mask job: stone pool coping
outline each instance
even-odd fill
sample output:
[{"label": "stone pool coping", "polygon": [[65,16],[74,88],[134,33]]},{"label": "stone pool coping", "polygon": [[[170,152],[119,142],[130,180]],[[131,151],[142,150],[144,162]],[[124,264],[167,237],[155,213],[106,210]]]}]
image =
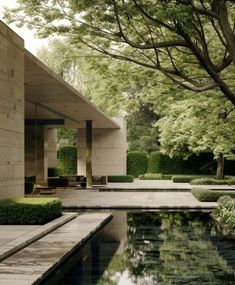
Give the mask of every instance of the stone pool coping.
[{"label": "stone pool coping", "polygon": [[[44,225],[38,227],[24,234],[5,243],[0,246],[0,262],[19,251],[36,241],[46,235],[60,227],[73,219],[77,217],[77,213],[72,213],[66,212],[60,217]],[[12,225],[13,228],[15,226],[13,225]],[[8,226],[9,227],[11,228],[11,226]]]},{"label": "stone pool coping", "polygon": [[30,285],[45,284],[43,282],[62,264],[67,260],[69,256],[87,242],[102,228],[112,219],[112,213],[85,213],[78,216],[74,219],[23,249],[1,262],[0,263],[0,275],[1,285],[7,285],[11,284],[18,285]]}]

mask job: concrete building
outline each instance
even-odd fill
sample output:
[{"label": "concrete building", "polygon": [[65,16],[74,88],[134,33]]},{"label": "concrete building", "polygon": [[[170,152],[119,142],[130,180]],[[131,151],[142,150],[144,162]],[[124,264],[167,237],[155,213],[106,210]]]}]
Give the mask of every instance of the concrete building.
[{"label": "concrete building", "polygon": [[126,174],[126,127],[124,119],[111,119],[98,109],[86,98],[64,81],[24,48],[24,41],[5,24],[0,21],[0,158],[0,199],[24,195],[24,177],[37,175],[37,180],[46,180],[48,167],[56,167],[56,128],[73,128],[78,130],[78,174],[85,175],[92,164],[92,175],[121,175]]}]

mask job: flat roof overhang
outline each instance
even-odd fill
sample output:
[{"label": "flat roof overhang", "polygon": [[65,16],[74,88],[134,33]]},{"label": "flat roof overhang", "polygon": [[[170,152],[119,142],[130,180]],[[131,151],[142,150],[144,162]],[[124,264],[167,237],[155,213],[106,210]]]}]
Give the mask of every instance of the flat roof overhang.
[{"label": "flat roof overhang", "polygon": [[[93,120],[93,128],[120,128],[119,124],[114,120],[110,118],[101,111],[92,103],[52,71],[44,64],[29,52],[30,51],[25,50],[25,120],[31,120],[35,119],[35,111],[37,114],[37,119],[46,120],[60,120],[64,119],[66,127],[77,128],[85,128],[85,120]],[[37,104],[37,110],[35,110],[35,104]]]}]

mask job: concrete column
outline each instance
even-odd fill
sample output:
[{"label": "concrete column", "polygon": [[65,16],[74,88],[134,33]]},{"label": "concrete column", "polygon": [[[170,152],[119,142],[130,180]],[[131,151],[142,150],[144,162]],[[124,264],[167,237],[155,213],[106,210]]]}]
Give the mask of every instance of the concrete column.
[{"label": "concrete column", "polygon": [[57,143],[57,129],[53,128],[48,128],[48,168],[56,168],[57,166],[57,151],[56,147]]},{"label": "concrete column", "polygon": [[86,122],[86,187],[88,188],[92,188],[92,121],[88,120]]},{"label": "concrete column", "polygon": [[38,182],[47,180],[48,162],[47,151],[48,147],[47,138],[47,126],[37,126],[37,135],[35,131],[35,126],[25,126],[25,176],[35,176],[36,174],[37,180]]}]

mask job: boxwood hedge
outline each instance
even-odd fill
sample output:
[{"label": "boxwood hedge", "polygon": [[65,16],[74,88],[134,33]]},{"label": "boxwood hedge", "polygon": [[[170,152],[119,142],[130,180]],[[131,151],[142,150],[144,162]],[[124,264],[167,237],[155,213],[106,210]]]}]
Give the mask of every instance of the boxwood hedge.
[{"label": "boxwood hedge", "polygon": [[231,185],[235,184],[235,178],[231,178],[220,180],[219,180],[212,178],[198,178],[200,179],[195,179],[190,182],[191,185]]},{"label": "boxwood hedge", "polygon": [[146,154],[144,152],[138,151],[132,151],[127,154],[127,174],[135,177],[139,177],[139,175],[144,174],[147,172],[148,163],[148,159]]},{"label": "boxwood hedge", "polygon": [[[201,202],[217,202],[217,201],[220,197],[225,195],[229,193],[222,191],[212,190],[204,188],[193,188],[191,191],[192,194]],[[235,198],[235,191],[234,193],[230,192],[229,195],[234,198]]]},{"label": "boxwood hedge", "polygon": [[27,225],[27,224],[31,225],[44,224],[62,215],[62,204],[58,198],[18,198],[14,199],[8,199],[0,201],[0,224],[5,225]]},{"label": "boxwood hedge", "polygon": [[140,175],[139,178],[141,180],[170,180],[172,179],[172,175],[163,174],[159,173],[145,173],[147,174]]},{"label": "boxwood hedge", "polygon": [[114,183],[117,182],[117,183],[120,182],[133,182],[134,180],[133,176],[131,175],[117,175],[115,176],[108,176],[108,182]]},{"label": "boxwood hedge", "polygon": [[220,221],[221,223],[226,225],[228,228],[230,230],[234,232],[235,228],[235,201],[234,196],[230,195],[232,194],[230,192],[228,195],[220,197],[218,201],[218,206],[213,212]]}]

